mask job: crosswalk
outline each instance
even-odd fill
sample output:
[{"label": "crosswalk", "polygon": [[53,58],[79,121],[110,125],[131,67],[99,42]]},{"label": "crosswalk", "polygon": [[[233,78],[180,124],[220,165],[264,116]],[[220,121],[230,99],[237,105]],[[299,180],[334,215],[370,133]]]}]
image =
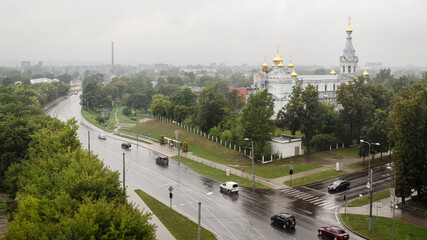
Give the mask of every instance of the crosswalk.
[{"label": "crosswalk", "polygon": [[313,204],[321,207],[328,210],[334,209],[339,206],[333,203],[320,198],[311,194],[306,193],[301,191],[297,189],[291,188],[287,188],[282,190],[281,191],[281,192],[291,196],[292,197],[296,198],[309,202]]}]

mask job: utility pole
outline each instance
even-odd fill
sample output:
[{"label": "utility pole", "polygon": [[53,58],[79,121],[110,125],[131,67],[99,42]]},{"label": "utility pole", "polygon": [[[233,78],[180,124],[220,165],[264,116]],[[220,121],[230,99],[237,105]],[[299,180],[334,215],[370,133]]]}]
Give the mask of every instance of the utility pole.
[{"label": "utility pole", "polygon": [[137,110],[135,110],[136,120],[136,132],[137,146],[137,150],[139,145],[138,142],[139,144],[138,139],[138,127],[139,123],[138,119]]},{"label": "utility pole", "polygon": [[125,153],[123,153],[123,192],[125,195]]},{"label": "utility pole", "polygon": [[370,208],[369,225],[369,230],[371,233],[372,227],[372,209],[373,193],[373,169],[371,169],[371,177],[370,181],[371,179],[370,191],[371,189],[370,194]]},{"label": "utility pole", "polygon": [[198,205],[198,240],[202,239],[201,238],[201,203],[199,200]]},{"label": "utility pole", "polygon": [[90,131],[88,131],[88,149],[90,152]]}]

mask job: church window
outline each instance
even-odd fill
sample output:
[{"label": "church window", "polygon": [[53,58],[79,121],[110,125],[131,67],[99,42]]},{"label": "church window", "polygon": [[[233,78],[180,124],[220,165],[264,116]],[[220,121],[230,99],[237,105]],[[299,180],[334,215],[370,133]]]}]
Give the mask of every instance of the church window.
[{"label": "church window", "polygon": [[351,66],[348,66],[348,73],[351,73]]},{"label": "church window", "polygon": [[316,85],[316,91],[318,91],[318,85]]},{"label": "church window", "polygon": [[343,73],[345,73],[345,66],[343,66]]},{"label": "church window", "polygon": [[335,91],[335,83],[333,86],[333,91]]},{"label": "church window", "polygon": [[327,91],[327,85],[325,85],[325,91]]}]

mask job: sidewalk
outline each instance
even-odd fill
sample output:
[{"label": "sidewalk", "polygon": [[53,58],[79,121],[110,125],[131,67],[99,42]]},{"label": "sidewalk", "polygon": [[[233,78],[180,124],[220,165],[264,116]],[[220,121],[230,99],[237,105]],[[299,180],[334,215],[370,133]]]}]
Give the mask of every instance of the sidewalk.
[{"label": "sidewalk", "polygon": [[[157,226],[156,231],[156,235],[157,239],[166,240],[172,240],[176,239],[173,236],[157,217],[156,215],[152,214],[151,217],[151,221],[149,221]],[[148,207],[142,200],[135,192],[136,188],[130,185],[127,186],[128,190],[127,192],[129,195],[128,200],[131,202],[135,203],[135,207],[136,205],[139,210],[146,212],[152,213],[152,212]]]},{"label": "sidewalk", "polygon": [[[395,210],[395,219],[415,225],[420,227],[427,228],[427,217],[423,215],[415,213],[411,211],[403,209],[397,208]],[[387,217],[388,218],[393,218],[393,210],[391,206],[390,207],[390,202],[388,198],[381,200],[382,204],[378,205],[379,207],[377,208],[378,201],[373,203],[372,208],[372,217],[374,221],[375,216]],[[369,215],[370,211],[370,205],[369,204],[359,207],[348,207],[346,208],[341,206],[340,213],[345,213],[364,215]]]}]

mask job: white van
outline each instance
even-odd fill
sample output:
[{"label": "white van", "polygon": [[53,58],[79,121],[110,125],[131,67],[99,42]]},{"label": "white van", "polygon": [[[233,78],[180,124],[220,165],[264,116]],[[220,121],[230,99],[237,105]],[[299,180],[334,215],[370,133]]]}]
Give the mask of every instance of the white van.
[{"label": "white van", "polygon": [[238,193],[239,191],[239,186],[236,182],[232,182],[230,181],[228,182],[224,182],[224,183],[220,185],[220,191],[225,191],[230,193],[233,192]]}]

